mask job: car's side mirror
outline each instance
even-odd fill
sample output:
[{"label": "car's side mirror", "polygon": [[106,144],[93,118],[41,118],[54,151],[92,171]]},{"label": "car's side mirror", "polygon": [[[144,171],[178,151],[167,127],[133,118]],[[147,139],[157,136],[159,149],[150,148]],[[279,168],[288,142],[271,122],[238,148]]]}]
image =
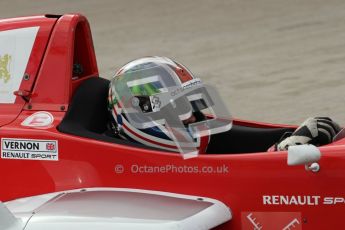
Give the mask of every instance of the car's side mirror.
[{"label": "car's side mirror", "polygon": [[298,145],[294,146],[290,146],[288,149],[287,163],[289,166],[300,165],[305,165],[307,170],[311,170],[311,171],[315,172],[319,171],[319,166],[316,162],[320,160],[321,156],[321,152],[320,151],[316,146],[312,145]]}]

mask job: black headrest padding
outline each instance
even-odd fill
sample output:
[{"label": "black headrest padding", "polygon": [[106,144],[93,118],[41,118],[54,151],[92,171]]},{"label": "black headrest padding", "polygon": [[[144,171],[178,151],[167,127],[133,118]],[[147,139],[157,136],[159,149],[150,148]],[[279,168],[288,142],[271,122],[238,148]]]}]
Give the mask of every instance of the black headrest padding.
[{"label": "black headrest padding", "polygon": [[149,148],[137,143],[133,143],[129,141],[104,135],[106,131],[109,120],[108,101],[107,103],[109,86],[110,81],[99,77],[94,77],[84,81],[77,89],[73,97],[65,116],[57,129],[61,132],[78,136],[109,142],[124,144],[143,148]]}]

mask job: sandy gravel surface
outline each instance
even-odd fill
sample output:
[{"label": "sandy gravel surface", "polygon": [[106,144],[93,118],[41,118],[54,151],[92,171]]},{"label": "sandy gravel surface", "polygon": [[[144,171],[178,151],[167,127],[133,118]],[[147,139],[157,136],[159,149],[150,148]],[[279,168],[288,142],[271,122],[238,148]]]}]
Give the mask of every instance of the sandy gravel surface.
[{"label": "sandy gravel surface", "polygon": [[310,116],[320,115],[332,117],[345,125],[345,1],[341,0],[262,0],[258,1],[252,0],[186,0],[182,1],[150,0],[124,1],[110,0],[105,1],[87,0],[80,1],[64,0],[27,1],[15,0],[0,2],[0,18],[47,13],[55,13],[80,12],[87,16],[91,24],[101,76],[109,78],[115,70],[125,63],[135,58],[150,55],[163,55],[171,57],[183,63],[204,80],[218,87],[220,92],[234,116],[249,119],[282,123],[298,123]]}]

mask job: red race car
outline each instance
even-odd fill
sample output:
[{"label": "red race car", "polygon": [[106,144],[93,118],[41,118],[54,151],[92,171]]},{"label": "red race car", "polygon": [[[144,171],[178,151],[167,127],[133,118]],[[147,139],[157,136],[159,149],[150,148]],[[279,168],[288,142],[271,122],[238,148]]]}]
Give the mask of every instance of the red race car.
[{"label": "red race car", "polygon": [[175,152],[165,151],[105,135],[109,118],[107,101],[109,81],[99,77],[95,54],[88,21],[83,15],[76,14],[25,17],[0,20],[0,144],[1,148],[0,169],[1,174],[0,187],[0,229],[18,230],[65,229],[288,229],[340,229],[345,227],[341,219],[345,210],[345,140],[342,130],[331,144],[320,147],[305,145],[290,147],[288,151],[266,152],[272,145],[278,142],[285,133],[295,130],[295,126],[267,124],[234,119],[230,131],[212,135],[206,152],[190,159],[185,159]]}]

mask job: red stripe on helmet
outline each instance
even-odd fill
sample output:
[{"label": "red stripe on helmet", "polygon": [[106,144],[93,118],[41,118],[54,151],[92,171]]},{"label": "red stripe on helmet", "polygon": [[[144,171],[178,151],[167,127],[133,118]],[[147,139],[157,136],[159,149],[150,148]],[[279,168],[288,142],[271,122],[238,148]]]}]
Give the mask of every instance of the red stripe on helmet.
[{"label": "red stripe on helmet", "polygon": [[175,70],[175,72],[178,76],[181,82],[182,83],[189,82],[187,81],[193,80],[193,76],[192,75],[185,67],[180,64],[175,62],[178,67],[175,67],[174,72]]},{"label": "red stripe on helmet", "polygon": [[175,145],[171,145],[165,144],[152,140],[140,135],[132,130],[132,129],[126,126],[124,122],[122,127],[137,137],[152,144],[158,145],[163,147],[177,149],[177,146]]}]

